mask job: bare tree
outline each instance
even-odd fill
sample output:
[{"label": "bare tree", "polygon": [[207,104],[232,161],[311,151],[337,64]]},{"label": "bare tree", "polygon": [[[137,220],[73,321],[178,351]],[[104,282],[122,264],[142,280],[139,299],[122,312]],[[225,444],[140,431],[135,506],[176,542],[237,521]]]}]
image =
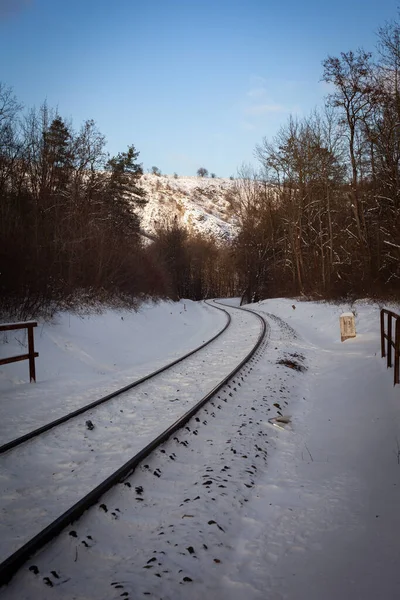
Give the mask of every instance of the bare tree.
[{"label": "bare tree", "polygon": [[357,235],[359,239],[365,243],[367,238],[364,213],[359,194],[358,184],[360,168],[359,158],[357,154],[357,134],[360,127],[367,117],[371,110],[371,99],[374,92],[372,77],[372,54],[361,49],[356,52],[341,53],[341,57],[329,57],[323,61],[324,72],[323,80],[334,85],[336,89],[329,97],[330,104],[342,111],[344,122],[347,127],[345,134],[348,140],[351,168],[351,191]]}]

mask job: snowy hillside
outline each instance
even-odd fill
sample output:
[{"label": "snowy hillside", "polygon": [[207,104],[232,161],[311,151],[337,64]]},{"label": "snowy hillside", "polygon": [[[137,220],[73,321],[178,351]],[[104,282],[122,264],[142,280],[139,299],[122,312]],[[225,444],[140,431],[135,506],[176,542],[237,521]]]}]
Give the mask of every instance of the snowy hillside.
[{"label": "snowy hillside", "polygon": [[184,225],[193,233],[197,232],[215,237],[220,240],[233,238],[237,232],[237,223],[230,199],[233,195],[235,182],[229,179],[215,178],[160,176],[145,173],[141,178],[139,184],[147,193],[148,204],[142,209],[137,209],[142,221],[142,229],[149,234],[154,234],[157,226],[161,225],[166,218],[172,219],[177,218],[178,222]]}]

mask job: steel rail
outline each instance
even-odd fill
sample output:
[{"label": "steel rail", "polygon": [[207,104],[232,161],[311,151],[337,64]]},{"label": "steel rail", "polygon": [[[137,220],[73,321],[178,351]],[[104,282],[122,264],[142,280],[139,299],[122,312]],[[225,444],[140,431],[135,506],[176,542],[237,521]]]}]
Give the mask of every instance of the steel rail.
[{"label": "steel rail", "polygon": [[97,503],[104,494],[117,484],[123,482],[127,477],[131,476],[140,463],[163,443],[168,440],[170,436],[185,425],[198,411],[204,405],[249,361],[256,352],[265,338],[267,327],[264,317],[249,309],[243,309],[238,307],[228,306],[234,309],[249,312],[255,315],[261,323],[261,329],[256,343],[253,347],[233,370],[205,396],[175,422],[117,470],[46,527],[0,564],[0,586],[7,584],[19,569],[29,558],[57,536],[68,526],[80,518],[84,512]]},{"label": "steel rail", "polygon": [[107,395],[79,408],[32,431],[6,443],[0,446],[0,455],[62,424],[114,398],[119,395],[136,387],[181,362],[191,356],[205,347],[222,335],[230,325],[231,321],[231,315],[225,310],[215,306],[215,308],[224,312],[227,316],[227,321],[225,325],[219,332],[206,342],[184,355],[151,373]]}]

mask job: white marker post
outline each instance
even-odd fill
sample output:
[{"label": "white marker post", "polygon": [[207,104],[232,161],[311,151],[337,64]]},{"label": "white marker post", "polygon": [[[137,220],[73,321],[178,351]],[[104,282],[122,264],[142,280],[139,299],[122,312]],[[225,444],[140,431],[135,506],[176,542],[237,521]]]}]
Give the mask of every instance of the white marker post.
[{"label": "white marker post", "polygon": [[348,312],[340,314],[340,321],[341,343],[347,339],[356,337],[355,318],[353,312]]}]

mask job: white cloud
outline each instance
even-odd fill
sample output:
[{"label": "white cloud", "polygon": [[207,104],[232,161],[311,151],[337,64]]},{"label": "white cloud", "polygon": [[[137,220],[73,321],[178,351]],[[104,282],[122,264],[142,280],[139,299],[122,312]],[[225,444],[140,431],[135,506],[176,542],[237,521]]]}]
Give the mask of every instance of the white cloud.
[{"label": "white cloud", "polygon": [[256,126],[253,124],[247,121],[243,121],[239,123],[241,129],[245,131],[252,131],[256,129]]},{"label": "white cloud", "polygon": [[249,106],[245,108],[245,113],[249,115],[257,116],[269,113],[277,113],[290,112],[290,109],[280,104],[275,103],[260,104]]},{"label": "white cloud", "polygon": [[267,93],[267,80],[263,77],[252,75],[249,79],[249,89],[246,94],[249,98],[260,98],[264,97]]},{"label": "white cloud", "polygon": [[258,87],[260,88],[254,88],[250,89],[247,93],[247,97],[248,96],[252,98],[260,98],[266,95],[267,90],[263,87]]},{"label": "white cloud", "polygon": [[[283,118],[290,114],[302,114],[298,105],[291,104],[287,104],[286,100],[294,95],[294,90],[297,86],[297,82],[288,80],[279,82],[279,85],[260,76],[251,76],[249,79],[249,86],[240,104],[241,118],[238,124],[241,129],[245,131],[251,131],[256,129],[260,124],[260,119],[267,119],[274,115],[278,118],[278,114]],[[285,87],[288,88],[283,91]]]},{"label": "white cloud", "polygon": [[250,83],[251,87],[256,87],[254,88],[260,87],[264,88],[267,82],[267,81],[264,77],[251,75],[253,76],[250,76]]}]

